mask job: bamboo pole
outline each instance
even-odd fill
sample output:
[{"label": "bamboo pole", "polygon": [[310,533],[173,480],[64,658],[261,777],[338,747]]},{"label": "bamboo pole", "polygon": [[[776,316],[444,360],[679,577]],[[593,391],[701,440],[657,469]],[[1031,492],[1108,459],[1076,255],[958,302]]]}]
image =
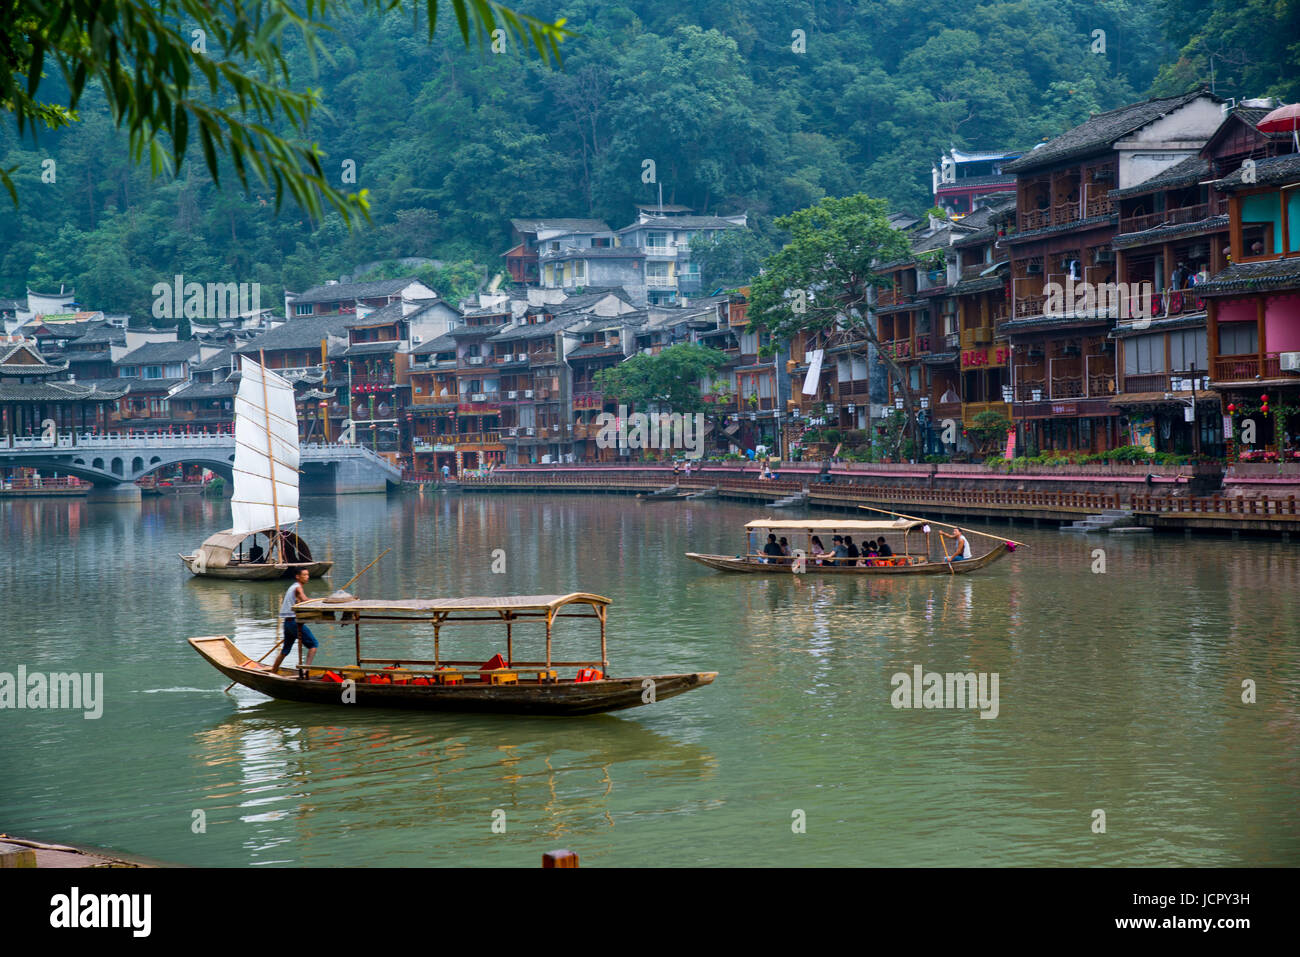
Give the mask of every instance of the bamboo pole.
[{"label": "bamboo pole", "polygon": [[[859,504],[859,508],[876,512],[893,515],[904,519],[957,529],[961,529],[962,527],[931,519],[925,519],[896,512],[871,507]],[[1019,547],[1030,548],[1028,544],[1007,538],[973,530],[969,530],[970,533],[1001,542],[1008,542]]]},{"label": "bamboo pole", "polygon": [[375,559],[365,567],[339,589],[339,590],[344,591],[352,584],[391,550],[389,547]]},{"label": "bamboo pole", "polygon": [[[270,420],[269,400],[266,379],[266,370],[264,356],[264,350],[259,349],[259,365],[264,404],[263,408],[268,450],[268,462],[273,508],[273,518],[276,529],[276,535],[274,545],[276,551],[283,561],[283,546],[278,517],[278,503],[275,480],[274,457]],[[273,564],[279,564],[273,558]]]}]

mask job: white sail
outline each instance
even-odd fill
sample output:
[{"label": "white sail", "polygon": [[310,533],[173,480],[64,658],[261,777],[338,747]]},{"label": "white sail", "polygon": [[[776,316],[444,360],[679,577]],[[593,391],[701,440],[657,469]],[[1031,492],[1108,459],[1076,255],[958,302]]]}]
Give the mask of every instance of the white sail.
[{"label": "white sail", "polygon": [[299,453],[298,428],[293,388],[286,380],[247,357],[242,357],[241,381],[235,400],[235,452],[232,512],[234,532],[245,534],[298,523]]}]

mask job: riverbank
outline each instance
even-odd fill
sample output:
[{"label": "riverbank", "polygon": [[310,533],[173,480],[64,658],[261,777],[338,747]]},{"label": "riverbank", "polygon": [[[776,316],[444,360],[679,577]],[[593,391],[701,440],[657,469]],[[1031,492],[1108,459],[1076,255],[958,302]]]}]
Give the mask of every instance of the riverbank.
[{"label": "riverbank", "polygon": [[164,866],[160,864],[118,852],[64,844],[47,843],[0,833],[0,868],[148,868]]},{"label": "riverbank", "polygon": [[759,465],[713,465],[676,473],[668,466],[522,466],[498,468],[488,477],[462,479],[464,492],[520,491],[607,492],[682,499],[708,497],[763,502],[774,507],[797,505],[829,509],[886,508],[935,518],[985,519],[1065,525],[1105,516],[1122,526],[1174,532],[1279,536],[1286,540],[1300,531],[1300,466],[1269,464],[1267,476],[1246,466],[1172,466],[1113,464],[1005,471],[980,465],[880,465],[820,467],[814,464],[783,465],[775,470],[776,479],[761,479]]}]

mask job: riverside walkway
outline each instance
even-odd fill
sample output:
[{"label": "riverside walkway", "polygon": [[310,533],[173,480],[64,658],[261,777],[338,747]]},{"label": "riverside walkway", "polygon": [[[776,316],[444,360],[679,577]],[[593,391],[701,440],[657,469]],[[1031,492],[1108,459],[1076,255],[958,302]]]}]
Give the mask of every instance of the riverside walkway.
[{"label": "riverside walkway", "polygon": [[1113,509],[1132,512],[1131,525],[1155,529],[1280,534],[1300,533],[1300,501],[1294,496],[1195,495],[1186,476],[1155,474],[1138,469],[1091,475],[1016,475],[972,468],[956,473],[938,473],[928,466],[821,472],[815,467],[794,472],[781,467],[775,480],[759,479],[757,467],[707,466],[674,476],[671,467],[546,466],[497,468],[490,476],[462,478],[463,492],[574,492],[653,495],[657,498],[684,498],[704,493],[724,499],[771,503],[796,496],[813,508],[854,509],[864,505],[941,518],[1064,524]]}]

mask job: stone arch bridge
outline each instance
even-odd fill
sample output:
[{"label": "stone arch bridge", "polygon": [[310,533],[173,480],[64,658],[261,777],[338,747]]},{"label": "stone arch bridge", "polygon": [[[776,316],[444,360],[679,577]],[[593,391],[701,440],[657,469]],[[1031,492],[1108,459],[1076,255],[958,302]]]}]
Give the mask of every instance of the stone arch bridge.
[{"label": "stone arch bridge", "polygon": [[[203,435],[140,434],[112,435],[63,433],[50,441],[38,436],[0,438],[0,467],[19,467],[55,471],[87,480],[101,490],[130,488],[139,479],[159,469],[183,463],[201,465],[231,481],[235,451],[234,438],[231,434]],[[373,451],[357,445],[334,444],[301,446],[301,488],[304,493],[381,492],[400,485],[401,471]]]}]

